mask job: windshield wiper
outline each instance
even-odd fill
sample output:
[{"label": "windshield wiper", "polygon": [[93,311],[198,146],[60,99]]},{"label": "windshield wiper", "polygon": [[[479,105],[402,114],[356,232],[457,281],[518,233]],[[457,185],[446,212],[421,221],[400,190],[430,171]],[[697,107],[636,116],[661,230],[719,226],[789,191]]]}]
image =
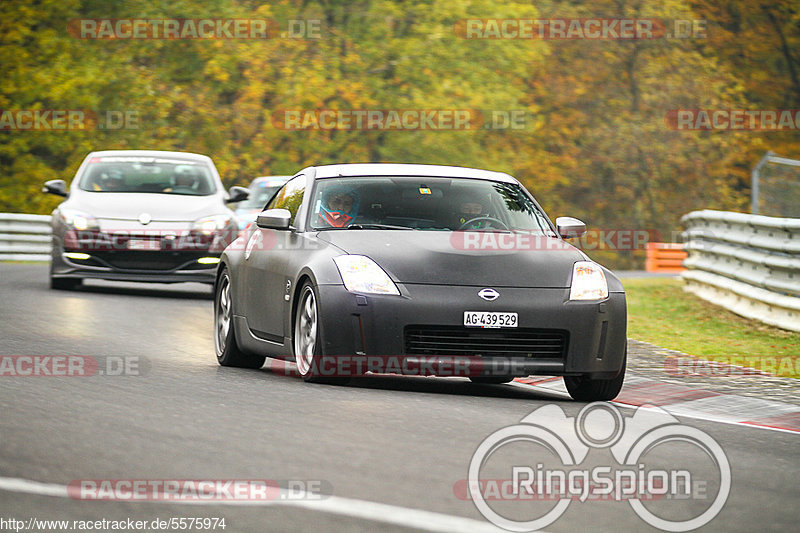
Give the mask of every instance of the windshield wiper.
[{"label": "windshield wiper", "polygon": [[342,229],[377,229],[400,230],[411,230],[416,229],[410,227],[384,224],[368,223],[366,224],[352,224]]}]

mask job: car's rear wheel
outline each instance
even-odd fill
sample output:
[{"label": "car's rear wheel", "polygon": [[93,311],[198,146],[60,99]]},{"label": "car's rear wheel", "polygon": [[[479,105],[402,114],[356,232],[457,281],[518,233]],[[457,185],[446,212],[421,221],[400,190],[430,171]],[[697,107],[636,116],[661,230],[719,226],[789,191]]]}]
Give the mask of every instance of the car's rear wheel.
[{"label": "car's rear wheel", "polygon": [[624,355],[622,367],[618,375],[613,378],[607,379],[593,379],[586,376],[564,376],[564,381],[568,392],[573,399],[579,401],[610,401],[617,397],[623,385],[626,369],[627,354]]},{"label": "car's rear wheel", "polygon": [[305,381],[321,383],[335,383],[340,384],[348,381],[348,377],[339,377],[323,376],[321,371],[322,347],[322,341],[320,329],[319,312],[315,290],[310,282],[306,282],[301,289],[294,317],[293,334],[293,346],[298,372]]},{"label": "car's rear wheel", "polygon": [[216,354],[219,365],[246,368],[259,368],[263,365],[266,358],[262,356],[255,356],[242,352],[236,344],[233,316],[233,305],[230,276],[226,268],[220,275],[216,288],[214,302],[214,325]]},{"label": "car's rear wheel", "polygon": [[515,378],[512,376],[500,376],[494,377],[478,376],[468,378],[474,383],[479,384],[503,384],[511,382]]}]

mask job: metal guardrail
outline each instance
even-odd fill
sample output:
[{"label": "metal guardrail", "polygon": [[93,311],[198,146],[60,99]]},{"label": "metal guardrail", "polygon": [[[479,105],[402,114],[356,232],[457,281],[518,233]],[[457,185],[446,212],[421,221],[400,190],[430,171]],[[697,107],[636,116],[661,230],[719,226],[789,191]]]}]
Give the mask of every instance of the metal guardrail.
[{"label": "metal guardrail", "polygon": [[49,261],[51,256],[51,237],[50,216],[12,213],[0,213],[0,261]]},{"label": "metal guardrail", "polygon": [[683,234],[684,248],[689,254],[683,265],[688,269],[682,275],[687,290],[710,302],[720,305],[738,314],[789,330],[800,331],[800,218],[779,218],[720,211],[704,210],[689,213],[681,219],[687,229]]}]

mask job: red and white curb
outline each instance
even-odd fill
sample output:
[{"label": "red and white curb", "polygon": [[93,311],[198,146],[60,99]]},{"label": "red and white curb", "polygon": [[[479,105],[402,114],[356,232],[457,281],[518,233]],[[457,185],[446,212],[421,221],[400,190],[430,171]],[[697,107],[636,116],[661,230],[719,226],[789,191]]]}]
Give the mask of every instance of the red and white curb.
[{"label": "red and white curb", "polygon": [[[637,407],[647,404],[659,406],[673,415],[725,423],[800,434],[800,406],[781,402],[731,394],[725,394],[693,387],[646,378],[628,374],[621,392],[613,402],[622,406]],[[561,377],[534,377],[518,378],[512,383],[518,386],[545,391],[570,398]]]}]

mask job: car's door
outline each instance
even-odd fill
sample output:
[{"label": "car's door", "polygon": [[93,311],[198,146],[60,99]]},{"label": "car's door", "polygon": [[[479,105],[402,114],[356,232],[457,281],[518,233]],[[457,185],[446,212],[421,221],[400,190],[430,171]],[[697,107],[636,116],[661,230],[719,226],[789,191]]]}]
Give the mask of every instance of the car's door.
[{"label": "car's door", "polygon": [[299,174],[286,183],[267,205],[267,209],[288,209],[292,216],[289,230],[256,229],[251,239],[257,239],[247,244],[251,251],[245,254],[245,281],[248,293],[245,298],[248,321],[250,328],[261,337],[277,342],[283,342],[285,309],[290,305],[287,297],[290,293],[293,274],[287,271],[291,255],[297,248],[298,235],[294,231],[298,214],[304,199],[307,182],[305,174]]}]

